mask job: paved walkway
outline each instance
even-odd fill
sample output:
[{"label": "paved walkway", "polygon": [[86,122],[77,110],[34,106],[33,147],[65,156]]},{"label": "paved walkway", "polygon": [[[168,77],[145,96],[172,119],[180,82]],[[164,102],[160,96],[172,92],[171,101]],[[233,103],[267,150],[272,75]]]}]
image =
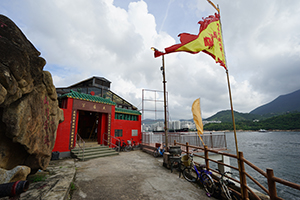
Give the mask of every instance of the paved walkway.
[{"label": "paved walkway", "polygon": [[[64,200],[68,198],[70,185],[72,182],[76,173],[74,159],[65,159],[61,160],[57,160],[51,161],[49,165],[45,171],[37,172],[34,176],[37,182],[30,183],[29,188],[26,192],[22,193],[20,197],[21,200]],[[8,199],[7,197],[2,199]]]},{"label": "paved walkway", "polygon": [[158,158],[154,158],[153,156],[139,150],[135,151],[127,152],[122,152],[117,156],[99,158],[83,162],[75,162],[76,171],[75,180],[74,182],[77,189],[73,190],[72,197],[73,200],[77,200],[86,199],[90,200],[95,199],[99,200],[124,199],[128,199],[133,200],[137,199],[150,200],[154,199],[171,200],[200,199],[204,200],[213,199],[212,197],[207,197],[203,188],[197,185],[186,181],[183,177],[179,178],[177,171],[172,173],[167,168],[163,167],[163,161],[162,157]]}]

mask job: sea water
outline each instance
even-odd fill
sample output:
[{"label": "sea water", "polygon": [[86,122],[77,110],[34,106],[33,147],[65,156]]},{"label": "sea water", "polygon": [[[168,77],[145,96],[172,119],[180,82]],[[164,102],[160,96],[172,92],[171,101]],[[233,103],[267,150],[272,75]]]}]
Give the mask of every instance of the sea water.
[{"label": "sea water", "polygon": [[[237,132],[238,150],[243,153],[245,159],[246,159],[264,171],[268,168],[274,169],[274,176],[295,183],[300,184],[300,132]],[[300,199],[300,191],[283,185],[276,182],[277,195],[282,198],[288,200],[296,200]],[[267,179],[251,168],[245,165],[246,171],[248,173],[255,179],[265,187],[268,188],[267,183]],[[234,135],[233,131],[226,134],[227,146],[231,151],[228,153],[236,154],[236,149]],[[247,179],[247,184],[252,187],[261,191],[250,179]],[[237,159],[230,159],[230,164],[237,167]],[[232,170],[234,176],[238,177],[238,172]]]}]

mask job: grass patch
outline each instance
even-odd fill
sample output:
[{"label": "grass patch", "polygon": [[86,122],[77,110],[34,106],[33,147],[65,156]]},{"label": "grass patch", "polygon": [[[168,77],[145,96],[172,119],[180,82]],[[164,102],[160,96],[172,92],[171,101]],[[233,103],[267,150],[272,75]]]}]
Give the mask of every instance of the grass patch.
[{"label": "grass patch", "polygon": [[31,179],[29,181],[33,183],[36,182],[45,181],[47,178],[45,174],[37,174],[39,175],[35,175],[29,178]]},{"label": "grass patch", "polygon": [[74,191],[77,189],[75,184],[73,183],[75,182],[71,182],[70,185],[69,196],[68,200],[71,200],[73,195]]},{"label": "grass patch", "polygon": [[70,190],[72,191],[76,190],[76,187],[74,183],[72,181],[70,185]]}]

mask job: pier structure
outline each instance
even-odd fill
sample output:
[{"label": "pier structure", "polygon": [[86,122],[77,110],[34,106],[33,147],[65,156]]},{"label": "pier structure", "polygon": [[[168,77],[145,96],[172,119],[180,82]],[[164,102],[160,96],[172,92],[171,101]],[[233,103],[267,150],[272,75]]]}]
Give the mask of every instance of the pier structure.
[{"label": "pier structure", "polygon": [[[168,133],[168,142],[170,146],[174,145],[174,141],[181,143],[188,143],[191,145],[203,148],[203,145],[199,137],[196,132],[178,132],[174,133]],[[202,137],[204,144],[206,144],[208,148],[216,150],[225,152],[229,151],[227,148],[226,136],[225,133],[209,133],[207,134],[203,134]],[[165,137],[164,133],[142,132],[143,149],[151,153],[156,149],[155,144],[160,144],[164,145]],[[230,159],[226,155],[222,155],[213,153],[209,153],[209,158],[225,164],[225,165],[218,164],[216,166],[221,172],[228,171],[232,170],[228,167],[226,165],[230,165]],[[198,163],[204,164],[206,160],[198,156],[204,156],[204,150],[198,149],[195,153],[194,161]],[[185,148],[182,146],[182,152],[186,152]],[[190,148],[188,154],[194,149]]]}]

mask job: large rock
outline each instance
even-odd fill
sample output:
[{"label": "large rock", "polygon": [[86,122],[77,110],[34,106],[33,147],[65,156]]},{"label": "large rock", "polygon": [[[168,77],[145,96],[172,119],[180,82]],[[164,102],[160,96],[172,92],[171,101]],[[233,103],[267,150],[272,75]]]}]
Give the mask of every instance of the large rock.
[{"label": "large rock", "polygon": [[10,170],[0,169],[0,184],[14,182],[21,180],[19,181],[25,181],[27,177],[27,176],[31,171],[31,169],[29,167],[25,166],[16,166],[16,167]]},{"label": "large rock", "polygon": [[20,30],[11,20],[0,14],[0,128],[0,167],[6,169],[11,169],[19,165],[25,165],[30,167],[34,171],[38,169],[46,169],[50,161],[52,150],[54,146],[58,124],[63,120],[63,112],[58,106],[56,91],[50,73],[43,70],[46,61],[40,57],[40,53],[31,43]]}]

